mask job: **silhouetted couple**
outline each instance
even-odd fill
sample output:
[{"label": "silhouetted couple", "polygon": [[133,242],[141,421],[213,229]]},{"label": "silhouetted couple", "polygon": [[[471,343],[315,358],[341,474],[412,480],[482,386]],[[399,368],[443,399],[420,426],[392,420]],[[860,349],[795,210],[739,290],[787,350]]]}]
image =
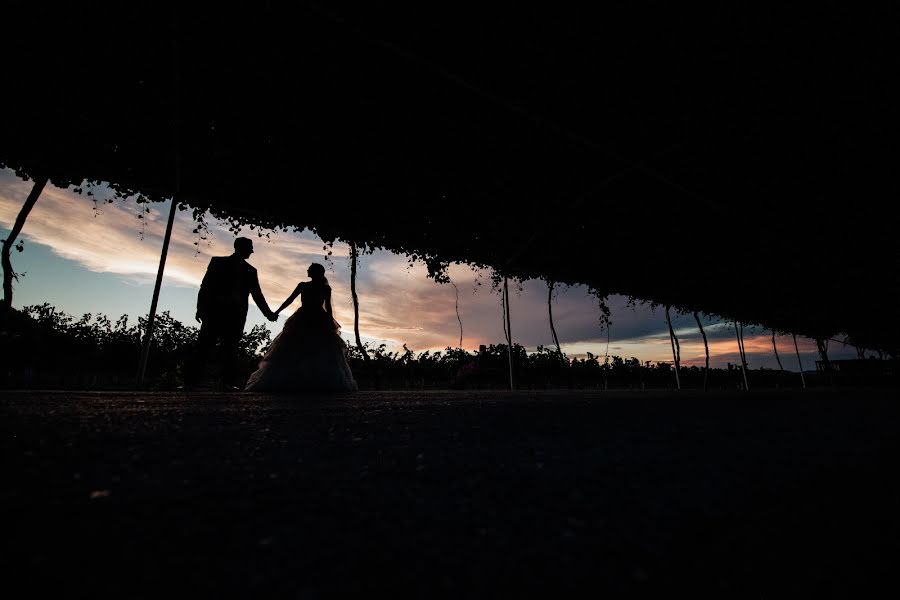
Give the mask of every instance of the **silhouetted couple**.
[{"label": "silhouetted couple", "polygon": [[[347,346],[339,334],[339,324],[333,319],[330,290],[323,265],[312,263],[307,272],[311,280],[300,283],[275,313],[271,311],[261,291],[256,269],[245,261],[253,252],[252,240],[238,237],[234,243],[234,255],[211,259],[199,291],[196,318],[201,324],[197,351],[187,377],[189,386],[196,386],[206,370],[206,363],[218,344],[221,350],[221,370],[223,383],[229,388],[253,391],[349,391],[357,388],[346,359]],[[255,303],[270,321],[276,321],[280,313],[300,295],[302,306],[287,320],[281,333],[277,335],[259,365],[246,384],[234,378],[239,375],[236,362],[248,308],[248,296],[252,296]]]}]

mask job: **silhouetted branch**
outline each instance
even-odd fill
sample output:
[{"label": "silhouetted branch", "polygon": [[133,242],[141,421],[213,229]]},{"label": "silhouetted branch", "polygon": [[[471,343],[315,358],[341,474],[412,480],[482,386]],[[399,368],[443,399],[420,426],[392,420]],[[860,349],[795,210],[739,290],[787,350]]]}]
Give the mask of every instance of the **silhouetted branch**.
[{"label": "silhouetted branch", "polygon": [[781,371],[781,372],[785,372],[779,356],[777,348],[776,339],[776,334],[774,330],[772,330],[772,341],[774,353],[777,362]]},{"label": "silhouetted branch", "polygon": [[708,387],[709,361],[709,350],[707,337],[704,329],[696,311],[694,311],[693,314],[701,333],[703,339],[705,352],[704,388],[704,391],[707,391]]},{"label": "silhouetted branch", "polygon": [[548,305],[549,319],[552,336],[557,349],[557,352],[559,356],[560,362],[564,364],[565,360],[562,352],[560,343],[554,325],[552,307],[552,299],[555,283],[552,281],[548,281]]},{"label": "silhouetted branch", "polygon": [[795,347],[795,351],[798,359],[799,370],[803,389],[806,389],[806,385],[805,378],[803,372],[803,368],[796,337],[796,334],[792,334],[793,339]]},{"label": "silhouetted branch", "polygon": [[744,382],[745,391],[749,391],[749,387],[747,377],[747,365],[745,355],[743,336],[743,325],[736,321],[735,322],[735,330],[741,363],[741,366]]},{"label": "silhouetted branch", "polygon": [[351,293],[354,310],[354,329],[356,345],[362,354],[367,364],[370,360],[369,355],[361,341],[359,330],[359,303],[356,288],[357,260],[358,260],[358,249],[355,243],[350,243],[351,257]]},{"label": "silhouetted branch", "polygon": [[448,277],[448,281],[453,287],[455,291],[455,309],[457,318],[459,323],[460,331],[459,344],[459,348],[462,348],[463,344],[463,327],[459,311],[459,294],[457,285]]},{"label": "silhouetted branch", "polygon": [[[680,364],[680,345],[679,345],[671,323],[670,312],[670,307],[667,303],[665,306],[665,314],[670,336],[670,343],[672,347],[673,358],[675,365],[675,373],[677,389],[681,389],[679,370]],[[676,351],[676,344],[678,348]]]},{"label": "silhouetted branch", "polygon": [[0,303],[0,319],[4,319],[11,308],[13,295],[12,281],[17,278],[11,263],[10,252],[15,243],[17,238],[21,231],[27,218],[39,197],[48,180],[46,176],[36,177],[29,195],[18,214],[15,222],[8,236],[2,243],[3,295],[2,303]]}]

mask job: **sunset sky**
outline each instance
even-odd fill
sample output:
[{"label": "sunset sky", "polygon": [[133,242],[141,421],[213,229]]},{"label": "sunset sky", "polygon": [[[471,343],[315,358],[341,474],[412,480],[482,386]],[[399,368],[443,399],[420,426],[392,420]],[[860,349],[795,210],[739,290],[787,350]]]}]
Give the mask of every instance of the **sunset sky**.
[{"label": "sunset sky", "polygon": [[[24,240],[24,253],[12,253],[13,266],[23,275],[15,288],[14,307],[47,302],[73,315],[101,312],[111,317],[148,313],[169,204],[151,204],[145,221],[137,218],[142,211],[134,201],[102,202],[112,195],[104,188],[96,189],[97,211],[92,198],[48,185],[31,213],[19,239]],[[382,251],[360,258],[357,287],[360,298],[360,330],[364,342],[386,343],[393,351],[405,343],[415,352],[458,346],[459,326],[454,309],[455,288],[428,280],[424,264],[409,265],[406,257]],[[312,261],[324,264],[333,290],[334,309],[345,339],[352,340],[353,314],[350,297],[348,247],[336,243],[331,257],[326,257],[322,241],[309,230],[297,233],[271,232],[269,240],[246,228],[241,234],[254,239],[255,251],[249,262],[258,269],[262,290],[273,311],[289,294],[298,281],[306,280],[306,269]],[[193,326],[197,291],[210,257],[231,254],[234,235],[210,218],[211,237],[198,245],[191,213],[182,210],[177,216],[158,308]],[[663,311],[626,307],[625,297],[612,297],[609,354],[646,361],[671,361],[671,349]],[[471,351],[480,344],[503,343],[500,296],[491,290],[489,273],[454,264],[449,273],[459,289],[459,309],[463,327],[463,347]],[[607,345],[607,333],[599,328],[597,304],[582,286],[559,289],[554,304],[554,322],[564,351],[572,357],[590,352],[603,358]],[[547,283],[531,280],[511,296],[511,314],[513,339],[533,351],[539,344],[552,345],[546,305]],[[6,236],[32,185],[8,170],[0,170],[0,236]],[[712,367],[739,362],[733,327],[716,319],[707,319]],[[703,364],[703,343],[692,315],[672,319],[681,343],[683,365]],[[750,368],[777,368],[769,332],[745,328],[745,342]],[[251,301],[246,328],[264,322],[277,334],[289,314],[299,306],[299,300],[270,325]],[[777,337],[778,347],[785,369],[799,370],[791,337]],[[804,369],[815,368],[815,344],[802,337],[800,347]],[[833,342],[828,350],[831,358],[856,358],[853,349]]]}]

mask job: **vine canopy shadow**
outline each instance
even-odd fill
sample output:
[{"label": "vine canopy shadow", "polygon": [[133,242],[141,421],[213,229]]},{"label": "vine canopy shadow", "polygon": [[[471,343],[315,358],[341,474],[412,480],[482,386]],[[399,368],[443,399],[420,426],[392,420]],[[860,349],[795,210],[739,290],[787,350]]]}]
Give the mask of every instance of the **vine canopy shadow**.
[{"label": "vine canopy shadow", "polygon": [[492,267],[514,277],[544,277],[819,337],[845,332],[866,347],[897,349],[898,253],[887,205],[896,198],[896,95],[892,79],[898,71],[889,8],[858,8],[851,19],[836,7],[817,7],[815,14],[780,4],[776,15],[760,7],[644,7],[633,4],[531,9],[507,4],[466,6],[292,2],[259,2],[236,10],[220,4],[160,2],[33,3],[8,2],[2,46],[8,63],[0,163],[30,177],[46,173],[57,186],[96,180],[161,201],[177,193],[179,201],[247,224],[311,227],[323,237],[414,254],[437,264],[460,261]]}]

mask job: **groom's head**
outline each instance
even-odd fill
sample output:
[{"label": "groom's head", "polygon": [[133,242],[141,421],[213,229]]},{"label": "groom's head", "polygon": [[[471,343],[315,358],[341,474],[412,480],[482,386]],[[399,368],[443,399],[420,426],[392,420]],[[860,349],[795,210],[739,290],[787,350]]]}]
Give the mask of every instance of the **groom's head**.
[{"label": "groom's head", "polygon": [[252,242],[249,238],[239,237],[234,240],[234,246],[235,254],[243,259],[247,259],[254,251]]}]

